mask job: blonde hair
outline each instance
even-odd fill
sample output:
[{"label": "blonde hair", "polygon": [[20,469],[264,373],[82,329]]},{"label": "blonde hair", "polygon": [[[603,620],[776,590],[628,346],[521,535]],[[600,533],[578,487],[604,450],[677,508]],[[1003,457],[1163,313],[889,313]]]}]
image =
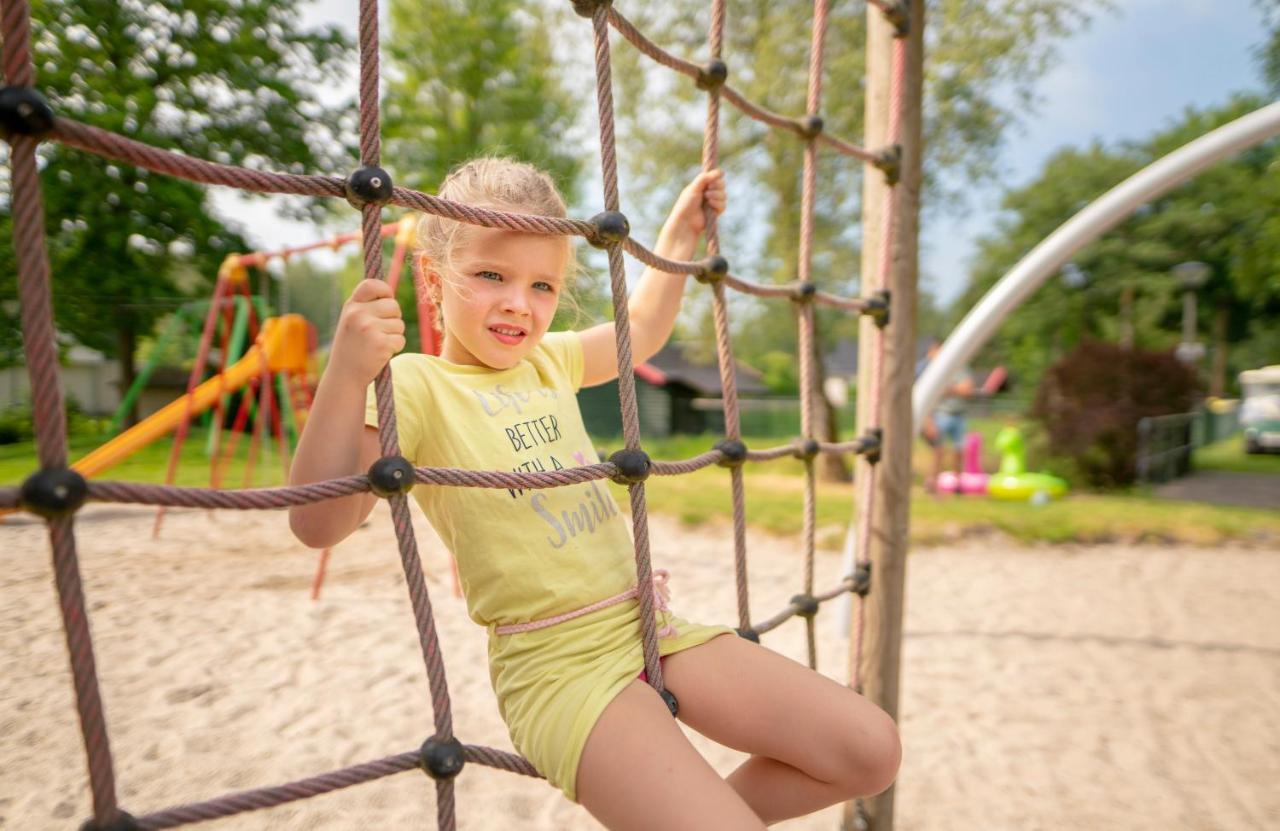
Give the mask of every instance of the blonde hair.
[{"label": "blonde hair", "polygon": [[[486,209],[563,218],[567,216],[567,207],[550,176],[532,165],[507,157],[480,157],[457,166],[448,174],[438,189],[438,197]],[[452,270],[452,254],[465,240],[468,224],[425,213],[417,223],[415,265],[424,279],[426,270],[437,271],[443,281]],[[565,284],[567,288],[577,270],[571,241],[566,237],[564,241],[569,257]],[[565,291],[560,299],[577,310],[571,294]],[[444,331],[440,309],[437,303],[436,324]]]}]

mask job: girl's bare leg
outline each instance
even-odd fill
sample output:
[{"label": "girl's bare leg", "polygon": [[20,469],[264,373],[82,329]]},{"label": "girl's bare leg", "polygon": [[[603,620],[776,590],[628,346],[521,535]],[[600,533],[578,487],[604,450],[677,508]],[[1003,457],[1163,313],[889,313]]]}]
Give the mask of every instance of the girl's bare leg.
[{"label": "girl's bare leg", "polygon": [[666,831],[721,829],[725,831],[758,831],[766,826],[736,791],[702,757],[683,734],[660,697],[646,684],[636,679],[619,694],[605,710],[590,733],[579,764],[576,787],[578,801],[605,826],[613,831],[662,828]]},{"label": "girl's bare leg", "polygon": [[732,635],[725,635],[665,659],[664,681],[679,701],[681,720],[712,740],[753,755],[726,780],[765,823],[806,814],[854,797],[875,794],[888,788],[896,776],[902,753],[896,726],[886,713],[854,691],[771,650]]}]

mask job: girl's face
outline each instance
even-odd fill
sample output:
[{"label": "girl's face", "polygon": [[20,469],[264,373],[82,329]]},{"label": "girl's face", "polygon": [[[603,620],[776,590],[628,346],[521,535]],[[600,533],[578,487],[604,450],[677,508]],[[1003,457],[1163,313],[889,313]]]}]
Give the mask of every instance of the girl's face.
[{"label": "girl's face", "polygon": [[453,363],[507,369],[521,361],[543,337],[554,315],[564,286],[570,250],[564,238],[479,227],[465,228],[458,248],[453,252],[451,273],[446,280],[433,270],[428,276],[433,286],[440,286],[440,303],[446,331],[440,357]]}]

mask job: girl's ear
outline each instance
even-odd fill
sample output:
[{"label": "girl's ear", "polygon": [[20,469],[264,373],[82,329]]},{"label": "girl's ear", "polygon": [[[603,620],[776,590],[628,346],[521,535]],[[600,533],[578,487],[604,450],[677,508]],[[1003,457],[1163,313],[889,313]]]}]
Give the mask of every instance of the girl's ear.
[{"label": "girl's ear", "polygon": [[418,286],[419,290],[425,290],[432,302],[438,305],[441,301],[442,285],[441,275],[436,271],[430,268],[430,260],[425,252],[419,251],[414,254],[413,265],[414,276]]}]

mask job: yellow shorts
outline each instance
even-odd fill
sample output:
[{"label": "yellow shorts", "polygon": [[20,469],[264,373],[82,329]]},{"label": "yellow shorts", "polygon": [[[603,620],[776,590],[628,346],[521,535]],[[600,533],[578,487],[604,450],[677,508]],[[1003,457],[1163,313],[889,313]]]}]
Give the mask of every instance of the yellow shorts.
[{"label": "yellow shorts", "polygon": [[[588,734],[605,708],[643,670],[643,655],[639,629],[639,603],[633,599],[544,629],[504,636],[491,634],[489,644],[490,674],[501,714],[508,727],[515,748],[572,801],[577,801],[575,786],[578,765]],[[659,630],[667,621],[678,630],[675,636],[658,639],[660,655],[666,656],[703,643],[721,634],[735,632],[731,627],[694,624],[666,612],[657,612]]]}]

